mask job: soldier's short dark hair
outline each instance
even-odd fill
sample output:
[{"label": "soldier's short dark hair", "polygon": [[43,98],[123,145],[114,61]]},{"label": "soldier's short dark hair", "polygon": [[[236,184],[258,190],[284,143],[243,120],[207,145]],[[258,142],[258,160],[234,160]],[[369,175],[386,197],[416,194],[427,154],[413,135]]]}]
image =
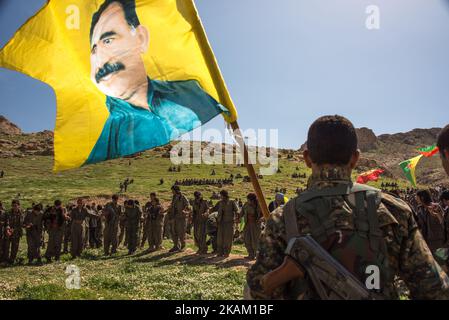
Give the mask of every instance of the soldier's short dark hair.
[{"label": "soldier's short dark hair", "polygon": [[92,17],[90,32],[90,42],[92,39],[93,31],[100,18],[102,14],[111,4],[115,2],[120,4],[124,11],[125,18],[128,24],[132,27],[136,27],[140,25],[140,22],[136,12],[135,0],[106,0],[99,8],[97,12],[96,11]]},{"label": "soldier's short dark hair", "polygon": [[120,197],[116,194],[112,195],[112,197],[113,200],[118,200],[119,198]]},{"label": "soldier's short dark hair", "polygon": [[151,196],[156,197],[156,193],[155,192],[151,192],[150,195]]},{"label": "soldier's short dark hair", "polygon": [[60,206],[62,204],[61,200],[55,200],[54,203],[55,206]]},{"label": "soldier's short dark hair", "polygon": [[16,199],[12,200],[12,205],[16,205],[14,204],[20,205],[20,201]]},{"label": "soldier's short dark hair", "polygon": [[34,211],[41,211],[41,207],[38,205],[34,205],[33,208]]},{"label": "soldier's short dark hair", "polygon": [[173,185],[171,188],[173,191],[178,192],[180,191],[180,187],[177,185]]},{"label": "soldier's short dark hair", "polygon": [[194,197],[200,197],[201,196],[201,192],[199,191],[195,191],[194,193]]},{"label": "soldier's short dark hair", "polygon": [[449,125],[446,125],[439,134],[438,137],[437,141],[437,145],[440,151],[444,158],[444,150],[449,151]]},{"label": "soldier's short dark hair", "polygon": [[344,165],[348,164],[351,158],[357,150],[358,141],[354,126],[349,120],[342,116],[336,115],[329,115],[318,118],[310,127],[308,132],[307,147],[312,162],[318,165],[327,164],[340,165]]},{"label": "soldier's short dark hair", "polygon": [[417,193],[417,195],[420,199],[425,205],[430,205],[432,202],[432,198],[429,190],[425,189],[421,190],[420,189]]}]

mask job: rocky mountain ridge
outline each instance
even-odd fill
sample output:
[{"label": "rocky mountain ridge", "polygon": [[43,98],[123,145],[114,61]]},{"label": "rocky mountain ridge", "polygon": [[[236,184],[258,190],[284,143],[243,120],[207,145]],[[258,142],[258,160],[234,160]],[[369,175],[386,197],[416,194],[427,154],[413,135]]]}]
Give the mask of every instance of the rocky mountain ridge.
[{"label": "rocky mountain ridge", "polygon": [[[398,164],[402,161],[418,155],[417,148],[432,145],[436,141],[440,128],[422,129],[414,129],[408,132],[401,133],[376,135],[371,129],[364,127],[356,129],[359,145],[362,155],[356,170],[361,172],[376,168],[381,168],[385,170],[385,176],[392,178],[402,178],[403,176]],[[4,117],[0,115],[0,158],[36,156],[53,156],[54,152],[53,145],[53,132],[45,131],[34,133],[23,133],[21,129]],[[437,156],[431,158],[422,158],[417,171],[418,182],[424,184],[436,184],[447,182],[447,178],[442,169]],[[279,149],[279,156],[294,161],[302,161],[302,152],[307,144],[303,144],[299,150]],[[151,150],[163,157],[170,157],[171,144]],[[206,143],[202,143],[203,148]]]}]

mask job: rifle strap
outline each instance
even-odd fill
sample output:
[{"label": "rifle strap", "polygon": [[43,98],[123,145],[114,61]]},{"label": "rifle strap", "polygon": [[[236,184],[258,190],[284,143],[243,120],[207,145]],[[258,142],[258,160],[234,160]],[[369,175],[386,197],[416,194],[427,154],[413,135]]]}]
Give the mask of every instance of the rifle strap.
[{"label": "rifle strap", "polygon": [[299,236],[299,232],[297,223],[296,208],[296,198],[293,198],[285,204],[283,212],[284,214],[284,222],[286,230],[287,242],[288,243],[291,239]]}]

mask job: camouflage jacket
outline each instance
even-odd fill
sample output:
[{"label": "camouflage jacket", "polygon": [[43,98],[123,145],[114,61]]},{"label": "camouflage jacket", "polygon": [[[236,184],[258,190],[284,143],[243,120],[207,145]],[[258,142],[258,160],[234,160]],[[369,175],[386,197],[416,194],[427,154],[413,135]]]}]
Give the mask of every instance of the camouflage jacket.
[{"label": "camouflage jacket", "polygon": [[[449,299],[449,279],[434,259],[423,238],[414,219],[410,207],[403,201],[388,194],[382,194],[382,201],[377,211],[379,223],[386,244],[388,263],[393,272],[403,280],[409,288],[411,299]],[[289,293],[288,285],[276,289],[271,296],[267,296],[263,290],[260,281],[262,277],[282,264],[286,247],[286,229],[283,216],[283,208],[278,208],[272,214],[261,237],[256,262],[247,272],[247,282],[252,298],[257,299],[295,299]],[[343,182],[347,183],[351,181],[350,173],[340,167],[330,169],[323,169],[319,172],[312,175],[309,180],[308,188],[323,189],[331,187]],[[348,210],[344,210],[349,205],[343,197],[338,197],[333,200],[332,210],[329,217],[337,228],[344,230],[353,228],[353,218],[351,214],[343,214]],[[297,222],[300,235],[310,234],[310,226],[308,220],[297,212]],[[397,299],[399,296],[396,291],[393,283],[388,283],[385,292],[390,293],[384,298],[389,299]],[[309,284],[304,281],[299,281],[304,287]]]}]

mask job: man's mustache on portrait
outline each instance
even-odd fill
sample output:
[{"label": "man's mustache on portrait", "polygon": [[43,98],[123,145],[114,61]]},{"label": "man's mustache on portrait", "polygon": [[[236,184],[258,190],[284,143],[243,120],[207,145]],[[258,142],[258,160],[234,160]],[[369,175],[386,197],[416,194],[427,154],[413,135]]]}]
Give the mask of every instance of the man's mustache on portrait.
[{"label": "man's mustache on portrait", "polygon": [[123,70],[125,70],[125,66],[121,62],[117,62],[115,63],[105,63],[97,72],[95,76],[96,81],[98,84],[101,80],[102,79],[110,74]]}]

